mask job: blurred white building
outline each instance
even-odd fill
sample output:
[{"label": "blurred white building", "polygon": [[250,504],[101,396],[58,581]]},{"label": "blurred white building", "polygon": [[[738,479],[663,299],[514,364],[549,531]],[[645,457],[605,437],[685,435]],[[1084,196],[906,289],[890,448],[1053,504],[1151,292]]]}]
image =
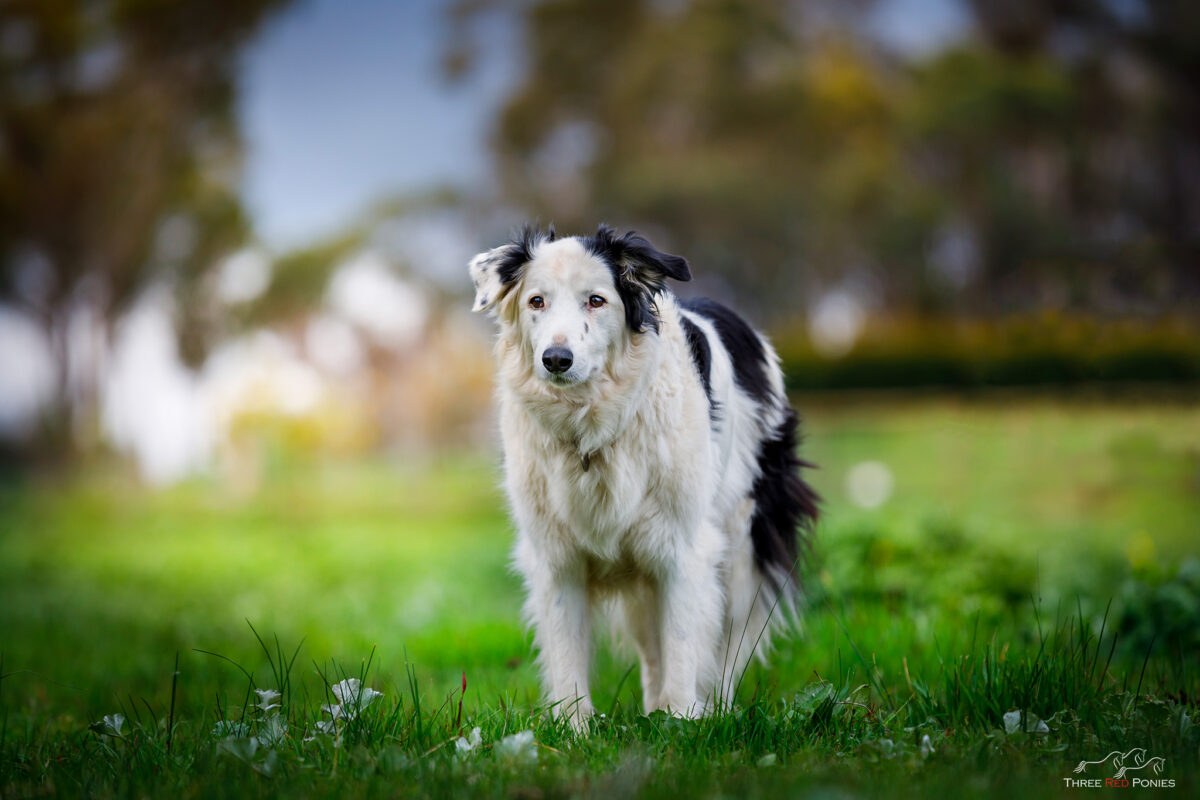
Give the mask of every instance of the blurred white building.
[{"label": "blurred white building", "polygon": [[51,344],[41,326],[27,313],[11,306],[0,304],[0,381],[0,437],[16,438],[33,427],[41,410],[53,399],[57,381]]},{"label": "blurred white building", "polygon": [[[283,438],[285,446],[349,450],[381,445],[409,446],[447,435],[447,425],[475,424],[476,430],[486,430],[490,376],[485,328],[437,311],[433,298],[417,282],[400,276],[378,252],[364,249],[334,268],[320,304],[304,317],[237,335],[213,349],[199,369],[188,368],[181,359],[174,322],[176,311],[171,293],[162,286],[148,290],[114,326],[111,342],[98,334],[81,353],[90,363],[77,367],[95,369],[99,375],[99,420],[104,439],[117,450],[132,457],[146,482],[163,486],[197,473],[219,470],[240,484],[253,485],[262,467],[263,438]],[[17,440],[31,431],[39,413],[56,395],[58,379],[50,346],[37,322],[17,310],[0,307],[0,367],[7,379],[0,383],[0,436]],[[272,275],[269,259],[254,251],[244,251],[217,265],[211,286],[214,302],[231,309],[254,300],[269,287]]]}]

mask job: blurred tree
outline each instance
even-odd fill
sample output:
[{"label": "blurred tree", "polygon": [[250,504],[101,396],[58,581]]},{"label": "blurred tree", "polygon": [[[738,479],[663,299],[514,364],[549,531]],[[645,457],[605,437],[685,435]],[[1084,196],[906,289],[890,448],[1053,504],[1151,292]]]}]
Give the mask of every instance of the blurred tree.
[{"label": "blurred tree", "polygon": [[[1123,2],[969,0],[987,49],[976,48],[975,59],[990,57],[999,72],[1027,73],[1026,90],[997,93],[995,106],[1009,106],[1008,120],[1002,125],[980,125],[965,133],[990,143],[989,155],[974,159],[979,168],[988,156],[1008,174],[1009,201],[994,197],[987,204],[992,224],[987,231],[985,288],[1008,287],[996,296],[1028,306],[1031,298],[1014,297],[1013,287],[1059,295],[1056,299],[1104,311],[1150,313],[1195,306],[1200,294],[1200,61],[1200,6],[1188,0],[1131,0]],[[950,81],[933,82],[963,88],[973,77],[960,52],[956,61],[935,60],[923,77],[931,78],[940,69]],[[947,157],[963,165],[963,137],[947,147]],[[943,128],[932,140],[947,145]],[[951,186],[978,200],[959,183]]]},{"label": "blurred tree", "polygon": [[1197,98],[1200,4],[1186,0],[1098,3],[1077,0],[966,0],[980,33],[927,56],[887,52],[865,22],[870,3],[727,0],[616,0],[602,5],[581,0],[467,0],[456,5],[446,72],[454,77],[470,70],[469,21],[487,9],[504,8],[520,20],[526,71],[498,112],[492,140],[502,186],[529,213],[571,229],[587,229],[599,219],[646,227],[699,262],[698,275],[718,273],[765,311],[793,312],[819,289],[845,283],[897,311],[995,313],[1050,306],[1122,313],[1152,313],[1195,306],[1200,296],[1197,241],[1200,230],[1200,160]]},{"label": "blurred tree", "polygon": [[745,300],[794,298],[799,275],[822,274],[832,265],[861,263],[867,256],[852,217],[888,205],[888,192],[880,181],[896,170],[890,90],[852,42],[840,38],[811,44],[792,3],[739,0],[709,0],[670,4],[625,0],[602,4],[576,0],[550,0],[518,5],[523,21],[528,66],[525,76],[502,107],[493,133],[502,185],[534,214],[574,230],[587,230],[599,220],[649,226],[666,247],[684,247],[705,266],[697,274],[737,278],[738,288],[757,290]]},{"label": "blurred tree", "polygon": [[[151,280],[161,280],[189,298],[200,273],[241,241],[249,228],[235,194],[240,143],[233,113],[236,49],[269,13],[287,0],[0,0],[0,277],[0,298],[30,311],[42,321],[54,347],[62,376],[62,404],[55,418],[62,423],[82,405],[85,417],[94,401],[96,374],[75,375],[67,382],[71,327],[88,314],[103,328]],[[184,331],[196,331],[201,304],[183,301]],[[184,336],[184,354],[196,355],[199,336]]]},{"label": "blurred tree", "polygon": [[999,51],[1017,59],[1046,53],[1064,66],[1076,95],[1071,122],[1066,201],[1092,269],[1103,272],[1100,288],[1109,294],[1150,302],[1152,308],[1195,302],[1200,298],[1200,5],[1192,0],[1125,0],[1119,2],[970,0],[982,34]]}]

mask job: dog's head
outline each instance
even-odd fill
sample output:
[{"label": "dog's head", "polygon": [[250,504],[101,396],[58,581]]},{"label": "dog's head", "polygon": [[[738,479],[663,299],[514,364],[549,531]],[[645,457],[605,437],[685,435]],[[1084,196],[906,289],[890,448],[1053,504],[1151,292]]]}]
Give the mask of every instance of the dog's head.
[{"label": "dog's head", "polygon": [[659,322],[654,298],[664,290],[667,277],[686,282],[691,276],[686,259],[657,251],[649,241],[632,231],[621,236],[603,224],[592,237],[557,238],[552,227],[547,233],[528,225],[511,242],[475,256],[468,267],[476,290],[474,311],[495,310],[502,325],[514,325],[537,376],[557,387],[584,383],[600,370],[627,335],[657,334]]}]

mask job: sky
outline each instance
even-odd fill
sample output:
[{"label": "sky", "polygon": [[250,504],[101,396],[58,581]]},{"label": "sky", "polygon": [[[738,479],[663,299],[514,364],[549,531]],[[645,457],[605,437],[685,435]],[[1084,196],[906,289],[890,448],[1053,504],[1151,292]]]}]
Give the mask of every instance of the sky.
[{"label": "sky", "polygon": [[[301,0],[267,23],[243,55],[240,76],[239,115],[247,147],[241,191],[262,242],[276,252],[300,246],[343,229],[380,198],[445,185],[474,186],[489,180],[487,142],[490,119],[520,71],[519,36],[497,16],[488,18],[479,38],[483,66],[466,83],[451,85],[440,76],[439,61],[447,37],[443,0]],[[885,44],[910,54],[929,51],[962,34],[968,20],[959,0],[879,0],[867,24]]]},{"label": "sky", "polygon": [[440,58],[447,36],[441,3],[430,0],[301,0],[267,24],[243,55],[240,78],[239,117],[246,145],[242,192],[260,237],[271,249],[286,249],[338,231],[382,196],[447,184],[466,184],[487,180],[487,123],[514,77],[514,59],[504,57],[503,42],[494,30],[487,39],[488,67],[461,84],[449,84],[440,74]]}]

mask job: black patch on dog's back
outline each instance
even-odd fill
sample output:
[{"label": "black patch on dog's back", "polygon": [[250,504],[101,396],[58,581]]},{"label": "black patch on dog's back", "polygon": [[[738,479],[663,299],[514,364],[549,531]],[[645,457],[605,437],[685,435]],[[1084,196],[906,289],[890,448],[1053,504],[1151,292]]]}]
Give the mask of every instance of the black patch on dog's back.
[{"label": "black patch on dog's back", "polygon": [[682,302],[683,308],[706,318],[712,323],[730,357],[737,385],[761,405],[767,406],[771,400],[771,386],[768,375],[767,355],[762,342],[750,326],[733,311],[704,297]]},{"label": "black patch on dog's back", "polygon": [[778,581],[779,575],[787,575],[794,586],[796,568],[802,549],[807,550],[810,535],[819,515],[819,498],[814,489],[802,478],[800,470],[814,466],[797,455],[799,418],[795,410],[787,407],[785,417],[772,436],[761,443],[757,464],[758,474],[753,487],[755,509],[751,524],[751,534],[755,563],[761,573],[772,582],[777,591],[783,590]]},{"label": "black patch on dog's back", "polygon": [[707,338],[703,331],[685,316],[681,315],[680,317],[691,355],[693,363],[700,377],[710,408],[710,412],[715,411],[711,383],[711,370],[712,354]]}]

